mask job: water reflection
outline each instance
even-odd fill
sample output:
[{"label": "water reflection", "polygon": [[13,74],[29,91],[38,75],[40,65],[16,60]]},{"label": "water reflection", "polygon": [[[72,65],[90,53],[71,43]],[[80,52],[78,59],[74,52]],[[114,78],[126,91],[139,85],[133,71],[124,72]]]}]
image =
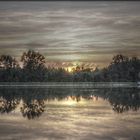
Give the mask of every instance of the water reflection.
[{"label": "water reflection", "polygon": [[8,89],[2,88],[0,90],[0,113],[9,113],[16,109],[19,105],[20,107],[20,111],[23,117],[27,118],[28,119],[34,119],[39,117],[46,111],[47,113],[47,103],[51,101],[65,101],[66,105],[72,105],[76,103],[80,103],[83,100],[89,101],[88,100],[98,101],[99,97],[109,102],[112,108],[112,110],[118,113],[122,113],[130,110],[135,111],[137,111],[140,107],[140,94],[139,90],[134,88],[126,89],[89,89],[82,89],[84,90],[76,89],[47,89],[43,88],[39,89],[35,89],[31,88],[23,89],[15,88],[17,89],[11,88]]},{"label": "water reflection", "polygon": [[43,100],[32,100],[29,102],[24,102],[21,108],[20,107],[21,114],[22,112],[23,117],[27,117],[29,119],[33,119],[38,117],[42,115],[41,114],[45,111],[45,104]]},{"label": "water reflection", "polygon": [[109,92],[106,91],[105,98],[105,99],[109,101],[111,105],[113,110],[118,113],[122,113],[130,110],[137,111],[139,109],[140,105],[140,93],[138,89],[118,89],[116,90],[112,90]]},{"label": "water reflection", "polygon": [[0,101],[0,113],[9,113],[15,109],[19,103],[20,102],[16,99],[6,100],[8,99],[1,98]]}]

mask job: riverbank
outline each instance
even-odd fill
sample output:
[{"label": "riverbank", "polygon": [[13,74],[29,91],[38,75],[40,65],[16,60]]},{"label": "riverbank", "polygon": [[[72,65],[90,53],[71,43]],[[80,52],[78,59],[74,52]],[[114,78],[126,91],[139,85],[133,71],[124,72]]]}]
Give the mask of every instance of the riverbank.
[{"label": "riverbank", "polygon": [[133,88],[133,87],[135,88],[140,87],[139,83],[137,82],[1,82],[0,85],[0,87],[31,87],[35,88],[40,87],[38,88],[42,87],[55,88],[55,87],[60,88],[70,88],[68,87],[73,88],[116,88],[120,87],[125,88]]}]

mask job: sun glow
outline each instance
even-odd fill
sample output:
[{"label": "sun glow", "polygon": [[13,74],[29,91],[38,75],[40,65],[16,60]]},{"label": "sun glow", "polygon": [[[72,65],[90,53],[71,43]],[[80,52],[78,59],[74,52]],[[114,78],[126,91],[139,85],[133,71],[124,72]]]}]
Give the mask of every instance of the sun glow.
[{"label": "sun glow", "polygon": [[86,103],[84,98],[81,96],[69,96],[64,99],[66,100],[63,100],[63,104],[68,106],[72,106],[84,104]]},{"label": "sun glow", "polygon": [[69,106],[73,106],[77,104],[77,102],[72,100],[67,100],[69,101],[65,101],[64,104]]},{"label": "sun glow", "polygon": [[67,68],[68,72],[71,72],[69,73],[73,72],[73,68],[72,67],[69,67]]}]

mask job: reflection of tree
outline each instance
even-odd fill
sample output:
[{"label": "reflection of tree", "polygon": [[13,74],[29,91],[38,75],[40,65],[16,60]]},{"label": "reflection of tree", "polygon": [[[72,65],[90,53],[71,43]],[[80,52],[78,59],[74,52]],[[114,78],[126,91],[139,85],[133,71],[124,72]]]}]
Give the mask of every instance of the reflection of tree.
[{"label": "reflection of tree", "polygon": [[31,102],[27,102],[27,103],[24,102],[22,107],[21,108],[21,112],[23,116],[23,117],[27,117],[29,119],[33,119],[41,116],[42,114],[45,110],[45,106],[44,101],[32,100]]},{"label": "reflection of tree", "polygon": [[74,101],[78,102],[81,101],[81,96],[79,95],[70,95],[72,96],[67,96],[67,100],[69,98],[73,100]]},{"label": "reflection of tree", "polygon": [[113,110],[118,113],[122,113],[130,110],[137,111],[140,107],[140,97],[139,90],[137,89],[113,89],[109,90],[102,90],[102,93],[101,91],[99,92],[98,93],[99,96],[109,101],[111,105]]},{"label": "reflection of tree", "polygon": [[8,113],[12,111],[16,108],[19,103],[20,102],[16,99],[12,100],[8,100],[1,98],[0,101],[0,113]]},{"label": "reflection of tree", "polygon": [[138,93],[126,93],[125,95],[125,93],[122,95],[115,96],[117,97],[117,100],[112,101],[111,99],[110,102],[113,107],[113,110],[119,113],[120,113],[130,110],[137,111],[139,109],[140,105],[140,97]]},{"label": "reflection of tree", "polygon": [[115,96],[117,97],[117,101],[116,99],[114,100],[109,100],[112,106],[113,106],[113,110],[117,112],[118,113],[122,113],[129,110],[137,111],[140,107],[140,97],[138,93],[127,93],[128,94],[124,95],[126,94],[122,95]]},{"label": "reflection of tree", "polygon": [[9,112],[14,110],[21,100],[24,102],[21,105],[21,110],[20,110],[23,116],[29,119],[33,119],[41,116],[42,114],[45,110],[45,105],[44,100],[49,102],[50,101],[55,100],[60,101],[70,97],[70,99],[79,102],[84,98],[86,100],[98,100],[98,97],[108,101],[112,107],[113,110],[118,113],[122,113],[127,111],[130,110],[137,111],[140,107],[140,94],[138,89],[98,89],[94,90],[84,89],[84,90],[68,88],[63,89],[63,88],[56,89],[52,89],[40,88],[39,89],[35,88],[13,89],[9,89],[1,88],[0,91],[0,112],[2,113],[6,112],[9,113]]},{"label": "reflection of tree", "polygon": [[81,96],[80,95],[76,95],[78,96],[74,96],[76,97],[76,101],[79,102],[81,100]]},{"label": "reflection of tree", "polygon": [[120,104],[112,104],[113,108],[114,111],[118,113],[122,113],[129,110],[129,106],[125,106]]}]

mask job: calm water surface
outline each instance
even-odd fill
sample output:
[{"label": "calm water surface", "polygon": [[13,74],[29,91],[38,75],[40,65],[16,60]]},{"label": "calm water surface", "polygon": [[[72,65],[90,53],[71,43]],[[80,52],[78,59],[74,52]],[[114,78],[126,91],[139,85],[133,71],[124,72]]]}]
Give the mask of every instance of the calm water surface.
[{"label": "calm water surface", "polygon": [[74,89],[70,88],[65,89],[57,88],[52,89],[40,88],[0,88],[0,140],[53,140],[57,139],[72,140],[140,140],[140,109],[139,111],[140,103],[140,90],[135,88],[125,89],[119,88],[121,89]]}]

